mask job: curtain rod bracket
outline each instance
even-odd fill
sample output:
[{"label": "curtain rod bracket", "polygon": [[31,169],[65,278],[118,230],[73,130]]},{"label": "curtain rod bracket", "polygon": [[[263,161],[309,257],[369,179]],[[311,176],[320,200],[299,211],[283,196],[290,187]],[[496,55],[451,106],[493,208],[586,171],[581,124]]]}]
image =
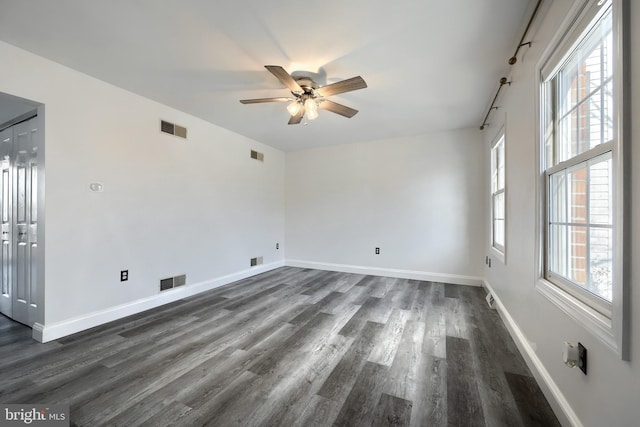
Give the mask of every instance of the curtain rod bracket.
[{"label": "curtain rod bracket", "polygon": [[521,43],[518,47],[514,55],[508,60],[508,64],[510,65],[514,65],[517,61],[517,55],[521,47],[526,46],[527,46],[531,47],[532,43],[530,40],[529,42]]}]

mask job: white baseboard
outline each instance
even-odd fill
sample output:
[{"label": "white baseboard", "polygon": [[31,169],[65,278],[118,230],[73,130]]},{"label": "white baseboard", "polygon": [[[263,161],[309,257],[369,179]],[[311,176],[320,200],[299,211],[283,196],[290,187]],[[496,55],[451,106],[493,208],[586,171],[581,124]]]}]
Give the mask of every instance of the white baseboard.
[{"label": "white baseboard", "polygon": [[294,260],[286,259],[285,266],[344,272],[350,273],[389,277],[448,283],[471,286],[482,286],[484,280],[480,277],[448,274],[418,271],[383,268],[338,264],[316,262],[300,260]]},{"label": "white baseboard", "polygon": [[484,280],[483,285],[494,297],[497,310],[511,336],[515,342],[533,375],[547,399],[558,419],[563,426],[582,427],[584,426],[549,373],[537,355],[524,334],[492,288],[488,281]]},{"label": "white baseboard", "polygon": [[240,280],[284,266],[284,261],[262,265],[207,281],[179,287],[145,298],[56,323],[43,325],[37,323],[33,326],[32,335],[34,339],[43,343],[57,339],[128,316],[178,300],[231,283]]}]

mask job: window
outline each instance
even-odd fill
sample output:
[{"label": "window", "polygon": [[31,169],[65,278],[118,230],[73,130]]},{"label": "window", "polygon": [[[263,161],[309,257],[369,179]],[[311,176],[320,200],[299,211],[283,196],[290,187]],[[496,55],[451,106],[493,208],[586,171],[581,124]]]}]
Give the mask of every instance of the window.
[{"label": "window", "polygon": [[541,166],[544,181],[542,201],[544,223],[542,241],[542,264],[543,284],[556,287],[547,293],[566,311],[587,326],[592,323],[594,332],[621,355],[621,346],[622,248],[622,214],[621,128],[617,119],[621,112],[621,103],[617,96],[619,53],[615,50],[614,11],[617,0],[601,1],[582,1],[582,9],[577,20],[542,69],[542,145]]},{"label": "window", "polygon": [[501,132],[491,148],[491,200],[492,224],[491,228],[492,246],[502,257],[504,263],[505,243],[505,140],[504,133]]}]

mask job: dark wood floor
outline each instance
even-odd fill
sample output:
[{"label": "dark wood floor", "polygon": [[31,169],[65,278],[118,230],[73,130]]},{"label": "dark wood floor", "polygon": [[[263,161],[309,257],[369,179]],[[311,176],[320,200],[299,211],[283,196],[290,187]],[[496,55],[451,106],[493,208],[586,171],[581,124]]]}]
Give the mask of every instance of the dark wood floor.
[{"label": "dark wood floor", "polygon": [[496,312],[488,308],[481,288],[285,267],[47,344],[32,342],[29,329],[0,316],[0,403],[70,404],[72,425],[147,426],[247,425],[252,426],[406,425],[425,426],[554,426],[559,424]]}]

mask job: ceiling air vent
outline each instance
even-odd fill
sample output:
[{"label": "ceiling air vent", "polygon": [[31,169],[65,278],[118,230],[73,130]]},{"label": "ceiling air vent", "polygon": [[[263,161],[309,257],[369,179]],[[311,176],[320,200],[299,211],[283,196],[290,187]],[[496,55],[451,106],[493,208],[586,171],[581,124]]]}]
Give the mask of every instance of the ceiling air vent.
[{"label": "ceiling air vent", "polygon": [[253,160],[254,159],[261,161],[264,161],[264,154],[256,151],[255,150],[251,150],[250,156]]},{"label": "ceiling air vent", "polygon": [[161,121],[161,130],[162,132],[177,136],[183,138],[187,139],[187,128],[162,120]]}]

